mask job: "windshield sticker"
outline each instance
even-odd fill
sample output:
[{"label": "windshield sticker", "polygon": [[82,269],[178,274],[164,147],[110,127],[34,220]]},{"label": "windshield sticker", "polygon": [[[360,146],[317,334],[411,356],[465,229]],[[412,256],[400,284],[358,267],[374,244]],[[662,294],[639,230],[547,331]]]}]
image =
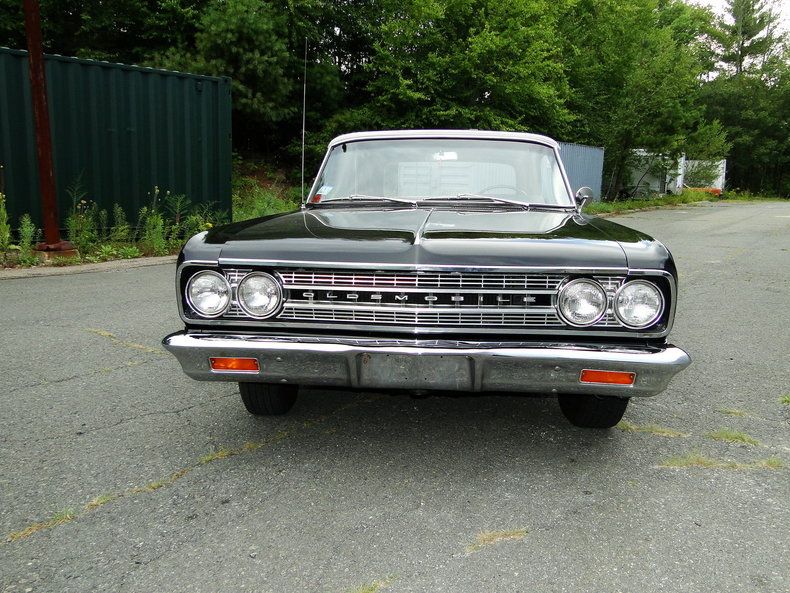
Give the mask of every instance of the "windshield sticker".
[{"label": "windshield sticker", "polygon": [[320,187],[316,193],[321,195],[322,196],[326,196],[330,193],[334,186],[324,185]]},{"label": "windshield sticker", "polygon": [[457,152],[453,152],[441,151],[433,154],[433,161],[457,161],[458,157]]}]

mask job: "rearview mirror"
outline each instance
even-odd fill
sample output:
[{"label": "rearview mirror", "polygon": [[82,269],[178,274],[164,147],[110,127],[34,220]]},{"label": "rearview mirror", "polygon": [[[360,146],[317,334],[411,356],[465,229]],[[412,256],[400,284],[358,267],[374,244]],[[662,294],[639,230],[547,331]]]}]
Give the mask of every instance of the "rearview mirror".
[{"label": "rearview mirror", "polygon": [[575,195],[575,200],[578,210],[581,211],[583,207],[586,202],[592,200],[594,197],[593,190],[589,187],[585,186],[578,189]]}]

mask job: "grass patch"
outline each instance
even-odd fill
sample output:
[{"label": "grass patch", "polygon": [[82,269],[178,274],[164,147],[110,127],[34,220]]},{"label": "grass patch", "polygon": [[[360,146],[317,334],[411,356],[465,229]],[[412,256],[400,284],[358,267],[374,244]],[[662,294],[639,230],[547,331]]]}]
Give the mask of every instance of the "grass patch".
[{"label": "grass patch", "polygon": [[82,263],[82,259],[76,255],[71,257],[55,257],[48,261],[50,265],[56,267],[64,267],[69,266],[78,265]]},{"label": "grass patch", "polygon": [[350,593],[377,593],[383,589],[388,587],[392,583],[391,579],[385,579],[383,580],[375,580],[369,584],[363,585],[349,592]]},{"label": "grass patch", "polygon": [[747,434],[730,428],[725,427],[706,434],[707,437],[718,441],[751,445],[759,445],[759,441]]},{"label": "grass patch", "polygon": [[720,201],[774,201],[781,198],[766,196],[761,196],[745,192],[728,192],[720,197],[705,192],[690,190],[684,190],[681,194],[677,195],[672,194],[640,199],[629,199],[610,202],[590,202],[585,205],[584,212],[590,214],[608,214],[636,210],[685,205],[703,201],[715,202]]},{"label": "grass patch", "polygon": [[13,532],[8,535],[7,539],[11,542],[17,541],[28,537],[39,531],[52,528],[72,521],[77,518],[77,514],[71,510],[64,510],[55,514],[49,519],[45,521],[35,523],[22,530]]},{"label": "grass patch", "polygon": [[199,464],[206,464],[211,463],[218,460],[227,458],[237,454],[235,451],[221,446],[221,448],[211,453],[204,455],[199,458]]},{"label": "grass patch", "polygon": [[695,452],[683,455],[671,457],[660,464],[660,467],[671,468],[694,468],[717,469],[738,469],[739,464],[732,462],[719,460],[707,457]]},{"label": "grass patch", "polygon": [[677,468],[730,469],[734,470],[755,469],[765,469],[776,470],[784,468],[784,464],[781,459],[774,457],[747,463],[741,463],[730,461],[716,459],[704,456],[697,452],[692,452],[684,455],[672,457],[662,462],[658,467],[669,468]]},{"label": "grass patch", "polygon": [[723,408],[715,410],[720,413],[728,416],[737,417],[743,417],[748,416],[746,412],[742,410],[733,408]]},{"label": "grass patch", "polygon": [[117,345],[136,350],[166,356],[167,354],[162,350],[141,344],[121,339],[121,338],[110,332],[105,330],[93,328],[88,328],[86,331],[107,339]]},{"label": "grass patch", "polygon": [[466,549],[467,553],[473,553],[483,548],[497,543],[501,541],[514,540],[522,540],[528,532],[526,529],[516,529],[518,530],[500,531],[490,531],[482,532],[477,535],[474,543],[467,546]]},{"label": "grass patch", "polygon": [[270,439],[265,442],[246,442],[240,447],[233,449],[222,447],[216,451],[205,455],[199,458],[199,464],[204,465],[222,459],[224,459],[245,453],[256,451],[265,445],[269,444],[273,444],[283,439],[288,435],[287,431],[282,431],[277,433]]},{"label": "grass patch", "polygon": [[772,457],[754,462],[754,466],[767,469],[773,469],[775,470],[784,468],[784,464],[782,460],[776,457]]},{"label": "grass patch", "polygon": [[784,405],[790,405],[790,394],[784,394],[786,395],[781,396],[779,400],[780,403]]},{"label": "grass patch", "polygon": [[88,511],[94,510],[108,503],[121,497],[121,494],[105,494],[94,498],[90,502],[85,505],[85,510]]},{"label": "grass patch", "polygon": [[638,425],[622,420],[615,427],[625,432],[638,433],[645,433],[659,436],[675,438],[688,436],[688,434],[677,431],[673,429],[652,424],[644,425]]},{"label": "grass patch", "polygon": [[148,493],[153,492],[163,487],[171,485],[192,471],[193,468],[184,468],[173,473],[169,477],[146,484],[145,486],[133,488],[129,493],[130,494]]},{"label": "grass patch", "polygon": [[629,199],[610,202],[590,202],[585,205],[584,212],[590,214],[617,213],[626,211],[671,206],[675,206],[703,201],[715,201],[719,198],[705,192],[691,191],[687,190],[678,195],[671,194],[657,197],[640,199]]}]

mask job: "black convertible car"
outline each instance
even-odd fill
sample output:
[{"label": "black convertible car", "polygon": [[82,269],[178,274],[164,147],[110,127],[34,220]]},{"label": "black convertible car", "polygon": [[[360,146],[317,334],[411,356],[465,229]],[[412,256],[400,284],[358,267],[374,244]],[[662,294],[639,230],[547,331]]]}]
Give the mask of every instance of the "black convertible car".
[{"label": "black convertible car", "polygon": [[691,361],[684,351],[667,343],[677,302],[677,273],[671,254],[661,243],[644,234],[612,222],[581,214],[589,188],[573,193],[562,164],[557,143],[544,136],[521,133],[446,130],[355,133],[334,138],[302,209],[218,227],[192,237],[179,256],[176,280],[179,312],[186,328],[163,339],[164,346],[177,357],[187,375],[198,380],[238,381],[244,406],[253,414],[281,414],[291,409],[300,386],[330,386],[352,388],[557,394],[563,414],[577,426],[606,428],[619,422],[631,397],[656,395]]}]

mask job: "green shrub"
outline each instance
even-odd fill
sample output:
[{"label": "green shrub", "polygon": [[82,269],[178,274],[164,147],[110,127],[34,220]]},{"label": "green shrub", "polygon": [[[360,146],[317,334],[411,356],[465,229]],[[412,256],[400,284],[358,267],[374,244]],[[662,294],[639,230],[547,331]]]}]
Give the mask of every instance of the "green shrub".
[{"label": "green shrub", "polygon": [[296,209],[300,203],[300,188],[296,187],[292,188],[282,189],[275,185],[270,188],[263,188],[256,179],[249,177],[243,177],[234,180],[232,197],[233,221],[239,221]]},{"label": "green shrub", "polygon": [[129,259],[141,257],[143,255],[141,251],[135,246],[122,246],[117,248],[117,256],[121,259]]},{"label": "green shrub", "polygon": [[31,257],[33,254],[33,249],[38,229],[36,227],[29,214],[25,213],[20,219],[19,233],[19,239],[20,257]]},{"label": "green shrub", "polygon": [[138,214],[137,223],[134,229],[133,238],[134,242],[139,242],[142,238],[143,229],[149,214],[149,209],[145,206],[139,210]]},{"label": "green shrub", "polygon": [[719,175],[719,161],[714,161],[699,160],[692,163],[687,163],[684,179],[685,186],[693,187],[710,187],[715,181]]},{"label": "green shrub", "polygon": [[80,251],[87,253],[99,240],[99,235],[97,223],[98,214],[95,203],[80,200],[74,207],[71,213],[66,220],[67,237],[70,242]]},{"label": "green shrub", "polygon": [[109,237],[109,241],[113,243],[123,243],[129,241],[131,235],[131,231],[124,210],[119,204],[115,203],[113,206],[113,225]]},{"label": "green shrub", "polygon": [[196,234],[208,229],[210,224],[205,221],[200,215],[194,213],[187,216],[184,220],[183,227],[184,239],[187,240]]},{"label": "green shrub", "polygon": [[162,201],[163,209],[166,216],[166,223],[172,227],[180,228],[183,221],[192,209],[192,204],[190,199],[186,195],[180,194],[171,194],[167,191]]},{"label": "green shrub", "polygon": [[97,220],[97,229],[100,240],[105,241],[109,239],[110,230],[109,219],[108,213],[106,209],[102,209],[98,211]]},{"label": "green shrub", "polygon": [[94,255],[99,261],[106,261],[116,259],[118,255],[116,248],[114,246],[107,244],[101,244],[98,249]]},{"label": "green shrub", "polygon": [[162,216],[155,212],[150,212],[145,218],[140,244],[143,251],[146,255],[166,255],[168,252],[168,247],[165,235],[164,221]]}]

